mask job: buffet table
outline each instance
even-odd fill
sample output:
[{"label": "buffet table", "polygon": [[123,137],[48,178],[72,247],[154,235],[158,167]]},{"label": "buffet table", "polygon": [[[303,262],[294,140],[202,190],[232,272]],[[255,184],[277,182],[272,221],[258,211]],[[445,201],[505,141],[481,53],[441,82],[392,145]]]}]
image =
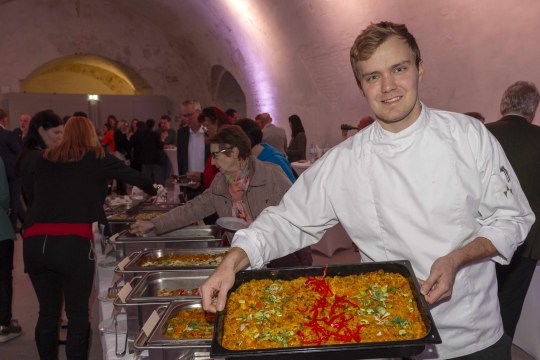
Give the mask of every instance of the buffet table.
[{"label": "buffet table", "polygon": [[[143,352],[143,356],[136,356],[127,352],[123,357],[117,356],[115,348],[116,338],[115,333],[105,333],[101,332],[101,341],[104,360],[113,360],[117,359],[128,360],[141,360],[145,358]],[[96,286],[101,299],[107,293],[107,289],[111,286],[114,275],[114,267],[109,267],[105,268],[97,264],[96,279]],[[111,317],[114,306],[112,302],[99,300],[99,312],[100,322]],[[100,251],[96,249],[96,264],[113,261],[114,258],[103,255]],[[125,341],[127,334],[121,332],[118,336],[118,347],[120,352],[124,349]]]}]

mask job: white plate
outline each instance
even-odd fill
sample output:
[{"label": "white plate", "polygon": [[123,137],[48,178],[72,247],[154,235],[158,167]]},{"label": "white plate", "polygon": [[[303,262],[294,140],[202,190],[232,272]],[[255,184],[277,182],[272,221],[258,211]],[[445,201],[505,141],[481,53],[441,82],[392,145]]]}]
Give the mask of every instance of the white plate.
[{"label": "white plate", "polygon": [[120,313],[122,314],[117,315],[117,324],[115,329],[113,318],[105,319],[99,323],[98,327],[100,332],[108,334],[116,334],[114,333],[123,334],[127,334],[127,317],[125,313]]},{"label": "white plate", "polygon": [[243,220],[235,217],[222,217],[216,220],[216,224],[227,230],[235,231],[247,228],[249,224]]}]

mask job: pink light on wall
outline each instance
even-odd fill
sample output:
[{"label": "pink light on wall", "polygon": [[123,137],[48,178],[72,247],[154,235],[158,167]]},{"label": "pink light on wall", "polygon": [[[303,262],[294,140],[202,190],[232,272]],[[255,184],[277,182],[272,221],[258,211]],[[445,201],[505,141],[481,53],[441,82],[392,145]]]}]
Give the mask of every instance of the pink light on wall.
[{"label": "pink light on wall", "polygon": [[258,1],[242,0],[222,0],[227,9],[231,20],[227,23],[232,27],[231,37],[235,40],[239,50],[245,61],[243,70],[249,83],[250,90],[254,101],[253,113],[267,112],[271,114],[275,114],[277,110],[276,105],[276,90],[267,61],[271,58],[271,46],[269,46],[270,39],[272,32],[267,23],[262,20],[266,18],[258,7]]}]

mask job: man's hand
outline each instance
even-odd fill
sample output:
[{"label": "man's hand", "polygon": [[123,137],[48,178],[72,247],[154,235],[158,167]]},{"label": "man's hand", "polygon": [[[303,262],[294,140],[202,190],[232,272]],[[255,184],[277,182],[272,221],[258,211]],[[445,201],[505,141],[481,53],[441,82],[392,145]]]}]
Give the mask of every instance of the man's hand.
[{"label": "man's hand", "polygon": [[425,280],[419,280],[421,287],[421,292],[425,297],[426,300],[430,305],[440,300],[451,296],[454,282],[458,267],[451,255],[449,254],[436,260],[432,265],[429,277]]},{"label": "man's hand", "polygon": [[142,236],[146,233],[153,229],[155,226],[151,221],[145,220],[137,220],[135,223],[130,226],[129,232],[137,236]]},{"label": "man's hand", "polygon": [[201,295],[203,309],[211,312],[222,311],[225,306],[228,292],[234,284],[236,271],[237,272],[249,265],[249,260],[246,253],[241,248],[231,248],[231,249],[210,277],[200,286],[199,291]]},{"label": "man's hand", "polygon": [[498,252],[489,239],[482,237],[478,237],[466,245],[451,252],[447,255],[439,258],[432,265],[429,277],[425,281],[419,280],[421,287],[421,291],[428,303],[432,304],[440,300],[451,296],[456,275],[460,268],[474,262],[490,257],[495,256]]}]

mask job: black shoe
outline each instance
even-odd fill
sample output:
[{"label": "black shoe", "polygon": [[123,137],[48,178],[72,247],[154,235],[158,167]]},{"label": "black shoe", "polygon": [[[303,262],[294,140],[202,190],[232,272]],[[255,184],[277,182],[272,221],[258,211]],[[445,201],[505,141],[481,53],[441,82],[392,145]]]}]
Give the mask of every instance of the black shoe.
[{"label": "black shoe", "polygon": [[10,324],[7,326],[0,325],[0,343],[6,342],[12,339],[21,335],[22,333],[22,329],[20,325],[18,324],[17,320],[12,320]]}]

